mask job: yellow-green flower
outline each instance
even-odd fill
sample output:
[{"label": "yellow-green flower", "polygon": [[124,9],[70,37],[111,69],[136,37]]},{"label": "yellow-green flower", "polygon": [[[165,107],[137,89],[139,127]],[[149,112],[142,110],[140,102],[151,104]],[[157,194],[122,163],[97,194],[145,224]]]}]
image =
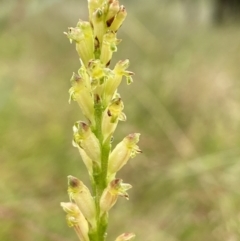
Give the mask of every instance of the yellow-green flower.
[{"label": "yellow-green flower", "polygon": [[122,180],[120,179],[115,179],[111,181],[106,188],[103,193],[100,200],[100,205],[101,213],[105,213],[107,212],[113,207],[117,200],[119,195],[120,196],[125,197],[128,201],[129,197],[129,196],[126,191],[132,187],[130,184],[122,183]]},{"label": "yellow-green flower", "polygon": [[69,227],[74,227],[76,233],[81,241],[90,241],[88,236],[89,228],[88,224],[85,218],[81,212],[76,204],[69,202],[61,202],[60,204],[65,212],[67,213],[66,217]]},{"label": "yellow-green flower", "polygon": [[89,125],[82,121],[79,121],[75,123],[73,127],[74,139],[73,137],[74,146],[78,146],[77,145],[83,149],[92,161],[96,163],[100,166],[101,165],[100,161],[101,155],[100,145],[99,141],[95,135],[92,131]]},{"label": "yellow-green flower", "polygon": [[70,101],[73,100],[77,102],[86,118],[91,122],[93,126],[95,125],[94,110],[94,105],[92,93],[91,94],[90,89],[87,88],[87,85],[84,79],[82,78],[77,74],[73,73],[72,77],[70,81],[71,81],[72,86],[69,90],[70,97]]},{"label": "yellow-green flower", "polygon": [[94,200],[89,190],[80,180],[70,175],[68,177],[68,192],[70,200],[71,201],[77,204],[77,205],[83,214],[86,219],[88,220],[92,227],[96,228],[96,209],[95,205]]},{"label": "yellow-green flower", "polygon": [[139,140],[140,134],[138,133],[133,133],[124,138],[114,149],[111,153],[109,157],[108,170],[108,176],[110,180],[115,177],[116,172],[117,172],[126,164],[130,157],[131,158],[132,158],[136,156],[136,154],[141,153],[141,151],[137,144]]},{"label": "yellow-green flower", "polygon": [[115,130],[117,126],[119,119],[120,121],[124,121],[126,120],[126,116],[122,111],[124,107],[124,105],[120,97],[116,97],[118,98],[113,99],[111,103],[105,111],[103,115],[102,126],[103,140],[104,142],[109,139]]},{"label": "yellow-green flower", "polygon": [[87,66],[89,60],[94,59],[94,37],[92,28],[90,23],[89,22],[85,22],[80,20],[75,28],[72,27],[68,28],[68,32],[66,33],[65,31],[65,33],[70,40],[70,42],[75,41],[76,45],[76,50],[84,65]]}]

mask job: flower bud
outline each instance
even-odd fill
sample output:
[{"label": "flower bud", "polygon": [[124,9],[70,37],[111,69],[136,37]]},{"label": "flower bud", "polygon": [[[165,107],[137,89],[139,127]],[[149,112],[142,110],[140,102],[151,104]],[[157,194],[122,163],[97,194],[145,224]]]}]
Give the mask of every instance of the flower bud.
[{"label": "flower bud", "polygon": [[106,30],[106,26],[104,20],[104,13],[102,9],[98,8],[99,9],[95,9],[97,10],[93,12],[92,19],[93,26],[94,32],[94,36],[99,42],[99,43],[101,47],[103,36],[105,34]]},{"label": "flower bud", "polygon": [[118,236],[116,240],[114,241],[129,241],[135,238],[135,234],[133,233],[123,233],[122,235]]},{"label": "flower bud", "polygon": [[96,163],[100,166],[100,154],[101,156],[100,150],[100,146],[99,141],[92,131],[91,130],[91,129],[85,122],[79,121],[74,124],[73,129],[74,134],[74,138],[73,140],[75,145],[77,145],[83,149],[92,161]]},{"label": "flower bud", "polygon": [[95,126],[94,111],[94,104],[93,99],[89,90],[90,89],[87,89],[84,79],[83,79],[78,75],[74,73],[73,73],[72,77],[70,81],[71,81],[72,86],[69,90],[70,98],[70,100],[73,100],[77,102],[86,118],[90,121],[93,126]]},{"label": "flower bud", "polygon": [[66,217],[67,221],[69,227],[74,227],[76,233],[81,241],[89,241],[88,233],[89,229],[88,224],[85,218],[81,212],[76,204],[69,202],[61,202],[60,204],[65,212],[67,213]]},{"label": "flower bud", "polygon": [[102,195],[100,199],[100,206],[101,212],[102,214],[109,211],[114,205],[116,203],[118,196],[120,196],[125,197],[128,201],[129,197],[129,196],[126,191],[132,187],[130,184],[128,184],[122,183],[122,180],[120,179],[113,179],[104,190]]},{"label": "flower bud", "polygon": [[116,14],[119,12],[120,8],[119,2],[118,0],[114,0],[110,3],[109,7],[108,12],[106,16],[106,22],[108,27],[111,26],[112,23]]},{"label": "flower bud", "polygon": [[99,0],[88,0],[89,17],[91,23],[92,21],[92,17],[93,13],[96,9],[100,7]]},{"label": "flower bud", "polygon": [[96,222],[95,218],[96,214],[95,204],[92,196],[89,190],[80,180],[70,175],[68,177],[68,191],[69,197],[72,202],[75,202],[83,214],[84,216],[89,222],[93,228],[96,226]]},{"label": "flower bud", "polygon": [[118,98],[113,99],[111,103],[107,109],[105,111],[103,115],[102,127],[102,131],[104,138],[104,142],[112,135],[116,128],[118,123],[118,120],[123,121],[127,120],[126,119],[126,116],[122,111],[124,107],[123,103],[120,97],[116,97]]},{"label": "flower bud", "polygon": [[93,60],[89,62],[88,68],[88,72],[91,77],[92,77],[91,84],[91,88],[95,96],[97,95],[102,98],[102,94],[104,89],[104,84],[107,77],[112,75],[112,71],[104,66],[101,62],[100,60]]},{"label": "flower bud", "polygon": [[115,173],[121,169],[127,162],[129,159],[135,157],[136,154],[141,153],[141,151],[137,145],[136,145],[139,141],[140,134],[138,133],[133,133],[124,138],[114,149],[110,154],[109,158],[108,169],[108,173],[110,178],[113,175],[114,178]]},{"label": "flower bud", "polygon": [[116,33],[112,31],[108,31],[103,37],[103,41],[101,51],[100,59],[102,63],[103,64],[107,66],[112,58],[112,54],[117,51],[117,43],[118,45],[121,41],[116,38]]},{"label": "flower bud", "polygon": [[122,5],[121,5],[119,10],[114,19],[109,27],[110,30],[117,32],[118,30],[121,26],[127,15],[127,13],[125,7]]}]

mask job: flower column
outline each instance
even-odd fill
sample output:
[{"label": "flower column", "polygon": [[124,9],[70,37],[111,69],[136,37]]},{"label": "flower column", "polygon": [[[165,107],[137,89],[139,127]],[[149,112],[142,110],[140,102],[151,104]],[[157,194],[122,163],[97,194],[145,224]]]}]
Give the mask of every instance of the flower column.
[{"label": "flower column", "polygon": [[[120,42],[116,35],[127,14],[124,6],[120,6],[117,0],[88,0],[89,16],[89,22],[79,20],[75,28],[69,28],[66,34],[68,38],[76,43],[76,49],[80,59],[81,66],[77,73],[73,73],[71,80],[70,96],[70,100],[76,101],[85,117],[87,121],[77,121],[73,127],[73,145],[78,149],[82,159],[88,171],[91,180],[93,193],[91,194],[88,188],[79,180],[76,177],[68,176],[68,191],[70,202],[60,204],[67,215],[67,221],[69,226],[74,228],[78,236],[81,241],[105,241],[108,222],[108,212],[116,202],[120,195],[128,199],[127,191],[132,185],[124,183],[121,179],[115,177],[117,173],[132,157],[141,152],[137,145],[140,134],[136,133],[131,134],[126,137],[112,150],[111,145],[112,137],[119,121],[125,121],[126,117],[123,111],[124,105],[120,95],[117,90],[121,82],[123,77],[125,77],[129,85],[132,81],[133,72],[127,70],[129,64],[129,60],[122,60],[116,63],[114,68],[110,69],[109,67],[113,52],[117,52],[117,46]],[[117,237],[116,241],[124,241],[133,239],[135,235],[131,233],[125,233]]]}]

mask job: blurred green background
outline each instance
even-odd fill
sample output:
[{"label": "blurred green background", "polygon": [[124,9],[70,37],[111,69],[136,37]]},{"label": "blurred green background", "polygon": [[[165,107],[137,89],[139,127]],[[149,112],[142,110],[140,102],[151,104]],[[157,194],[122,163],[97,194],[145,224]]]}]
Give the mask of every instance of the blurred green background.
[{"label": "blurred green background", "polygon": [[[120,123],[114,141],[114,145],[129,133],[138,132],[142,133],[140,145],[144,153],[136,157],[117,175],[134,187],[130,192],[130,201],[120,200],[110,213],[109,241],[125,231],[136,232],[138,241],[216,241],[235,241],[240,240],[240,91],[240,46],[239,1],[227,1],[229,5],[223,1],[205,0],[169,0],[133,1],[121,0],[128,10],[128,16],[118,35],[123,41],[113,59],[112,65],[121,59],[129,58],[131,62],[130,70],[135,71],[134,83],[128,87],[124,81],[120,89],[128,119],[127,123]],[[80,67],[74,44],[70,45],[68,39],[62,34],[71,26],[75,26],[79,18],[87,20],[87,0],[1,0],[0,5],[0,183],[0,241],[46,241],[58,241],[77,240],[74,231],[67,227],[64,213],[61,209],[59,203],[68,200],[66,175],[75,175],[89,185],[87,173],[76,148],[71,145],[73,122],[83,118],[76,103],[68,104],[69,80],[73,71]]]}]

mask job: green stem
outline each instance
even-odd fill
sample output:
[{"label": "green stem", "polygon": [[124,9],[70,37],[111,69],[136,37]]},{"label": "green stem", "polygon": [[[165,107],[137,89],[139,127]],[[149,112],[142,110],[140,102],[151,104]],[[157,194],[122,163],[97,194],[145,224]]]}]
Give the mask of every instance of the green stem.
[{"label": "green stem", "polygon": [[93,168],[93,191],[95,195],[95,202],[97,213],[97,229],[95,234],[90,235],[90,240],[93,241],[105,241],[106,235],[106,231],[108,223],[108,215],[106,215],[100,216],[100,200],[103,190],[106,188],[107,184],[107,175],[108,161],[110,149],[110,145],[109,142],[105,143],[103,143],[103,135],[101,126],[102,126],[103,107],[99,97],[95,95],[95,117],[96,125],[94,130],[93,131],[99,141],[101,150],[101,168],[100,170],[97,166]]},{"label": "green stem", "polygon": [[106,188],[107,185],[107,176],[108,166],[108,162],[110,150],[110,143],[108,141],[102,145],[101,148],[101,161],[102,177],[105,183],[104,182]]}]

